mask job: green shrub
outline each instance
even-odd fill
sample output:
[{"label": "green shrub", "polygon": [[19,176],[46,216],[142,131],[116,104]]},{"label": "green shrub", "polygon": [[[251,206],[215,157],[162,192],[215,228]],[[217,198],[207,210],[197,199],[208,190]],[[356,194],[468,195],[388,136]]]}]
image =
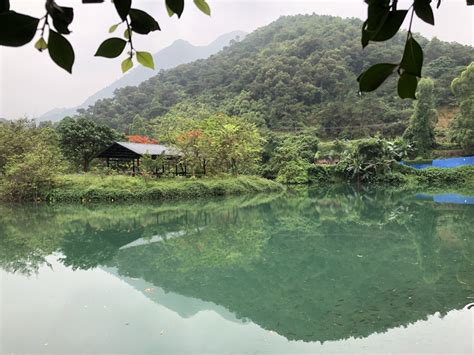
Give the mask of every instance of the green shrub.
[{"label": "green shrub", "polygon": [[308,174],[308,170],[311,165],[305,161],[301,159],[290,161],[285,164],[279,169],[278,174],[276,180],[281,183],[288,184],[305,184],[309,182]]}]

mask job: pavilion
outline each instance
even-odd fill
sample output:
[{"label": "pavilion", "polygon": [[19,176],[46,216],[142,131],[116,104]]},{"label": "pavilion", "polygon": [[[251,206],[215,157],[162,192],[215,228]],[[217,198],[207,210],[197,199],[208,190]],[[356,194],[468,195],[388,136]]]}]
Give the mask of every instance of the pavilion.
[{"label": "pavilion", "polygon": [[111,163],[115,163],[132,162],[132,171],[134,175],[140,166],[140,160],[143,156],[148,155],[153,159],[164,158],[161,171],[155,171],[157,175],[165,173],[165,165],[170,166],[175,165],[175,175],[186,175],[186,166],[179,163],[179,160],[182,155],[177,149],[158,144],[148,144],[124,142],[115,142],[96,156],[99,158],[105,158],[107,163],[107,167],[110,167]]}]

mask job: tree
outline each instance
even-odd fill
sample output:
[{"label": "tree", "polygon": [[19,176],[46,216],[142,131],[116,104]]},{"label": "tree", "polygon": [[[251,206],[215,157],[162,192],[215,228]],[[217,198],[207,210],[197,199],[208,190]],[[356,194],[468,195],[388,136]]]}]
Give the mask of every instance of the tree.
[{"label": "tree", "polygon": [[132,122],[129,127],[129,135],[132,136],[149,136],[151,132],[151,128],[149,124],[137,113],[134,117]]},{"label": "tree", "polygon": [[33,121],[24,119],[0,125],[0,175],[4,174],[0,184],[3,197],[12,200],[35,200],[43,195],[41,194],[53,185],[57,175],[61,173],[64,169],[63,159],[58,144],[59,137],[56,132],[51,128],[37,128]]},{"label": "tree", "polygon": [[315,153],[317,153],[319,141],[314,131],[307,131],[297,135],[286,135],[276,146],[269,161],[265,164],[263,174],[267,177],[276,177],[277,181],[284,183],[295,184],[308,183],[308,170],[314,162]]},{"label": "tree", "polygon": [[261,156],[263,140],[255,124],[247,121],[239,117],[232,117],[222,114],[217,114],[210,117],[203,122],[203,129],[205,146],[206,165],[211,171],[231,173],[235,175],[241,173],[254,173]]},{"label": "tree", "polygon": [[[64,35],[70,34],[69,26],[74,20],[74,8],[60,6],[53,0],[45,0],[46,14],[40,18],[30,16],[10,10],[10,0],[0,0],[0,45],[17,47],[32,42],[38,31],[39,37],[34,46],[40,51],[47,50],[53,61],[71,74],[75,56],[74,49]],[[157,21],[149,14],[132,6],[132,0],[115,0],[114,5],[120,21],[110,27],[109,32],[113,32],[120,26],[126,27],[123,38],[113,37],[102,42],[95,55],[108,58],[117,58],[128,47],[127,54],[121,65],[122,71],[126,72],[133,67],[133,58],[144,66],[154,69],[153,57],[150,53],[136,50],[133,40],[135,35],[145,35],[161,29]],[[365,0],[368,6],[367,20],[363,23],[361,43],[364,48],[371,42],[387,41],[396,35],[407,16],[413,19],[414,15],[434,26],[434,16],[431,4],[432,0],[412,0],[409,9],[399,9],[398,0]],[[376,90],[391,74],[399,73],[398,90],[399,96],[403,98],[415,98],[418,77],[420,77],[423,64],[423,50],[413,36],[411,19],[403,57],[399,63],[381,63],[373,66],[359,76],[359,89],[363,92]],[[180,18],[184,10],[185,0],[165,0],[166,8],[170,16],[176,15]],[[205,14],[210,15],[211,9],[205,0],[194,0],[195,5]],[[83,3],[105,2],[103,0],[83,0]],[[466,0],[467,5],[474,5],[474,0]],[[437,0],[437,8],[441,5],[442,0]]]},{"label": "tree", "polygon": [[61,121],[58,127],[58,131],[60,138],[60,146],[64,156],[78,167],[82,166],[84,172],[88,171],[89,164],[96,155],[112,143],[120,138],[120,135],[115,131],[103,125],[99,125],[89,119],[82,117],[75,119],[68,117]]},{"label": "tree", "polygon": [[172,132],[167,134],[170,139],[170,143],[178,148],[182,152],[181,162],[187,165],[191,170],[193,175],[201,168],[210,174],[225,173],[239,174],[244,173],[254,173],[257,169],[257,165],[261,157],[262,146],[264,141],[255,124],[240,117],[232,117],[221,113],[210,116],[203,120],[197,120],[180,118],[176,126],[169,126],[167,120],[165,126],[167,131]]},{"label": "tree", "polygon": [[460,76],[453,81],[451,87],[457,99],[459,105],[460,111],[453,122],[452,128],[451,128],[454,141],[460,144],[466,152],[474,152],[474,61],[462,72]]},{"label": "tree", "polygon": [[436,122],[437,115],[434,104],[434,94],[433,96],[434,85],[432,79],[422,79],[420,83],[418,91],[418,101],[414,103],[414,112],[410,119],[410,122],[403,136],[405,140],[413,145],[414,153],[418,156],[422,156],[427,157],[435,145],[435,141],[434,126]]},{"label": "tree", "polygon": [[206,143],[204,139],[203,132],[201,129],[197,128],[179,134],[176,138],[175,144],[183,155],[180,160],[184,164],[191,169],[192,176],[195,176],[197,170],[203,170],[205,173],[206,157],[206,151],[205,147]]},{"label": "tree", "polygon": [[[233,47],[228,47],[210,58],[163,71],[137,86],[118,89],[113,97],[101,100],[86,110],[85,115],[98,123],[126,132],[135,115],[138,114],[156,127],[153,137],[164,143],[169,141],[168,133],[173,127],[181,125],[181,120],[204,120],[214,113],[224,113],[229,116],[238,116],[256,124],[259,128],[280,131],[300,131],[309,126],[319,126],[324,129],[317,135],[324,138],[358,138],[379,133],[393,137],[402,135],[413,109],[411,100],[399,100],[391,94],[396,89],[397,81],[392,78],[375,93],[360,96],[354,84],[358,74],[364,65],[375,63],[381,59],[392,62],[403,49],[405,36],[399,35],[389,44],[370,46],[365,51],[360,51],[358,41],[347,34],[357,32],[363,21],[355,19],[346,19],[316,15],[299,15],[281,18],[256,32],[248,35],[244,40]],[[445,56],[456,67],[465,67],[474,60],[474,52],[472,47],[432,40],[420,37],[420,43],[440,42],[430,47],[425,63],[427,69],[431,64],[434,57]],[[444,71],[440,68],[429,72],[437,88],[448,85],[461,71]],[[446,89],[441,92],[438,102],[444,102]],[[169,96],[177,96],[177,100],[168,100]],[[332,60],[324,60],[327,55]],[[158,105],[160,110],[153,109]]]}]

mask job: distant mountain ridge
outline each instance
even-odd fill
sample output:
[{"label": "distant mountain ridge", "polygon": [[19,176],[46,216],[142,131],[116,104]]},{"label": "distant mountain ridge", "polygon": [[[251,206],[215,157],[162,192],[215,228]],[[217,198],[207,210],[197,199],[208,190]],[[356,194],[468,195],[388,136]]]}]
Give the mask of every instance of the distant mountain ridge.
[{"label": "distant mountain ridge", "polygon": [[[202,46],[196,46],[184,40],[180,39],[175,41],[169,46],[154,54],[154,59],[156,66],[159,70],[165,70],[200,59],[205,59],[218,52],[231,43],[231,41],[243,38],[248,34],[242,31],[234,31],[220,36],[208,45]],[[148,79],[156,75],[158,71],[154,71],[140,66],[137,67],[108,86],[102,89],[85,100],[81,105],[71,108],[55,108],[41,115],[37,120],[40,121],[57,121],[69,115],[74,115],[78,109],[85,109],[89,106],[94,104],[97,100],[112,97],[115,90],[121,88],[128,86],[135,86]]]}]

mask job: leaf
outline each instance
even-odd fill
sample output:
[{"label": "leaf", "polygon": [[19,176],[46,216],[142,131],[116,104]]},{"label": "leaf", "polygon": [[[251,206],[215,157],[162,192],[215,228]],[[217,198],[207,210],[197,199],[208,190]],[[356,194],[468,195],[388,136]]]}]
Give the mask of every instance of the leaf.
[{"label": "leaf", "polygon": [[133,31],[140,34],[147,34],[152,31],[160,30],[158,22],[151,16],[147,13],[141,10],[135,9],[130,9],[131,26]]},{"label": "leaf", "polygon": [[118,27],[121,23],[120,23],[113,25],[110,27],[108,32],[111,33],[113,33]]},{"label": "leaf", "polygon": [[364,48],[368,45],[373,33],[367,30],[368,23],[367,25],[367,20],[363,23],[362,30],[362,34],[361,39],[362,47]]},{"label": "leaf", "polygon": [[416,76],[421,77],[421,73],[423,64],[423,51],[421,47],[415,39],[411,35],[407,41],[405,47],[404,53],[400,65],[404,70],[411,74]]},{"label": "leaf", "polygon": [[137,51],[136,53],[137,61],[144,66],[153,69],[155,69],[154,62],[154,60],[152,56],[149,52],[141,52]]},{"label": "leaf", "polygon": [[415,95],[418,83],[417,77],[413,75],[406,72],[400,76],[398,83],[398,95],[403,99],[408,98],[412,99],[416,99]]},{"label": "leaf", "polygon": [[126,58],[121,64],[121,68],[123,73],[127,72],[129,70],[133,67],[133,62],[131,58]]},{"label": "leaf", "polygon": [[128,40],[131,38],[131,34],[132,34],[130,30],[127,28],[126,30],[125,28],[124,34],[124,38]]},{"label": "leaf", "polygon": [[131,7],[132,0],[114,0],[114,5],[117,11],[117,12],[122,20],[122,21],[126,21],[125,20],[129,14]]},{"label": "leaf", "polygon": [[0,13],[6,12],[9,11],[10,7],[10,5],[9,0],[0,0]]},{"label": "leaf", "polygon": [[432,0],[415,0],[414,5],[414,9],[417,16],[425,22],[429,24],[434,25],[435,23],[433,11],[430,4]]},{"label": "leaf", "polygon": [[361,92],[368,92],[376,90],[394,71],[398,66],[397,64],[383,63],[375,64],[359,76],[358,80],[359,82],[359,87]]},{"label": "leaf", "polygon": [[178,18],[180,18],[184,10],[184,0],[166,0],[166,5],[173,13],[177,14]]},{"label": "leaf", "polygon": [[367,31],[374,31],[378,29],[385,20],[388,15],[389,11],[389,7],[382,4],[378,1],[371,1],[368,6],[367,27]]},{"label": "leaf", "polygon": [[39,19],[26,15],[17,13],[13,11],[9,11],[0,13],[0,45],[6,46],[17,47],[21,46],[31,41],[34,37],[36,33],[39,22]]},{"label": "leaf", "polygon": [[46,7],[48,14],[52,17],[53,21],[53,26],[59,33],[63,34],[67,34],[71,33],[68,27],[73,21],[74,15],[73,8],[69,7],[63,7],[59,6],[54,2],[48,2]]},{"label": "leaf", "polygon": [[50,29],[49,33],[48,44],[48,50],[51,58],[56,64],[70,73],[72,73],[72,67],[74,63],[75,57],[74,51],[70,43],[65,37],[51,29]]},{"label": "leaf", "polygon": [[167,12],[170,18],[171,17],[174,15],[174,12],[166,5]]},{"label": "leaf", "polygon": [[195,5],[197,6],[199,10],[209,16],[211,15],[211,10],[206,0],[194,0]]},{"label": "leaf", "polygon": [[119,56],[123,51],[127,43],[126,41],[120,38],[110,38],[102,42],[94,56],[99,56],[109,58],[115,58]]},{"label": "leaf", "polygon": [[398,10],[394,11],[391,11],[381,26],[370,40],[374,41],[385,41],[393,37],[399,30],[405,19],[408,12],[407,10]]},{"label": "leaf", "polygon": [[42,36],[35,44],[34,47],[40,51],[41,52],[46,49],[48,48],[47,43]]}]

